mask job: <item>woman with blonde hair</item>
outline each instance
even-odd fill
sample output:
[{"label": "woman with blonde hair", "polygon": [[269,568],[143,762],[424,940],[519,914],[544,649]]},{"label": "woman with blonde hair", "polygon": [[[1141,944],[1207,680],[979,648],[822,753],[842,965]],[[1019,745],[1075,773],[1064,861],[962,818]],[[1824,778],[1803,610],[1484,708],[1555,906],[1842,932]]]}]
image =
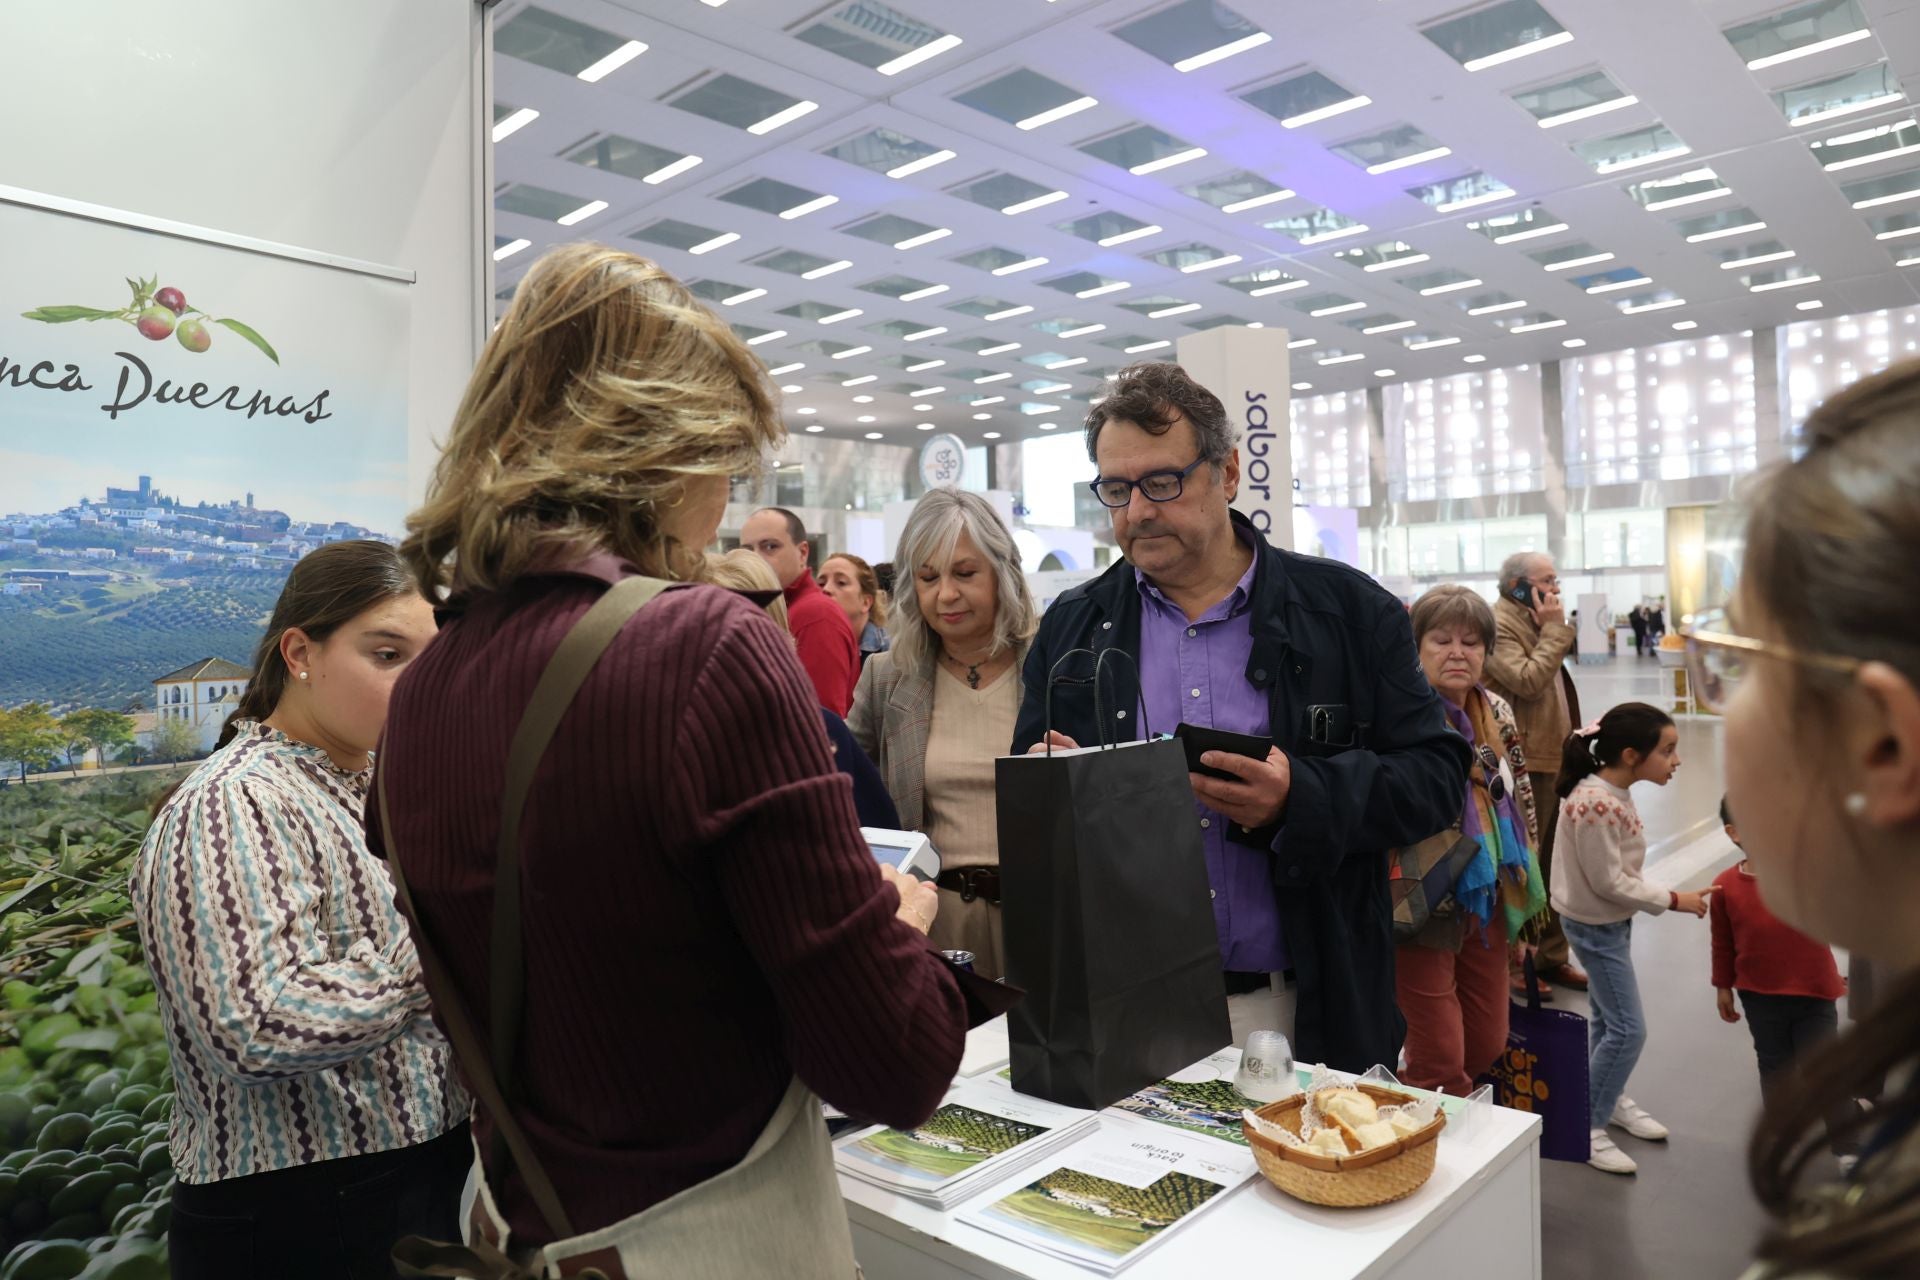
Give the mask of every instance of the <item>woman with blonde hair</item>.
[{"label": "woman with blonde hair", "polygon": [[[936,1108],[958,1064],[969,1014],[961,980],[924,942],[937,902],[930,888],[877,868],[827,751],[813,690],[785,634],[752,601],[698,581],[736,475],[751,474],[783,435],[762,366],[741,340],[660,266],[613,248],[577,243],[551,250],[527,274],[480,357],[403,554],[446,620],[435,645],[396,688],[378,767],[380,800],[369,838],[392,859],[439,1014],[478,1098],[474,1126],[479,1162],[460,1265],[529,1270],[688,1277],[852,1277],[854,1259],[815,1092],[846,1111],[911,1126]],[[419,1244],[410,1262],[442,1265],[443,1253]]]},{"label": "woman with blonde hair", "polygon": [[1009,751],[1022,695],[1020,668],[1039,621],[1024,575],[1018,546],[992,506],[975,493],[938,488],[921,497],[901,536],[894,562],[906,580],[895,593],[891,649],[872,656],[862,672],[847,723],[855,739],[877,763],[905,827],[927,833],[942,860],[941,909],[931,937],[943,949],[972,952],[978,972],[991,978],[1004,975],[993,760]]}]

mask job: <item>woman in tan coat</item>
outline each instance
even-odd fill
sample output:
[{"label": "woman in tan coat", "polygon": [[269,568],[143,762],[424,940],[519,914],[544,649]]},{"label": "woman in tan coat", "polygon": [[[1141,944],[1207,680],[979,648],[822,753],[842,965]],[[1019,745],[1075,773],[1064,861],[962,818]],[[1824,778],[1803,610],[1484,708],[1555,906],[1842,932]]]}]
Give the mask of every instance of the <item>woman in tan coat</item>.
[{"label": "woman in tan coat", "polygon": [[847,723],[858,743],[877,764],[905,828],[925,832],[942,858],[941,905],[930,936],[940,948],[973,952],[977,973],[996,978],[1004,974],[993,761],[1010,750],[1021,697],[1020,667],[1039,620],[1012,536],[988,502],[974,494],[941,488],[922,496],[902,535],[894,561],[898,572],[889,652],[872,654],[862,672]]}]

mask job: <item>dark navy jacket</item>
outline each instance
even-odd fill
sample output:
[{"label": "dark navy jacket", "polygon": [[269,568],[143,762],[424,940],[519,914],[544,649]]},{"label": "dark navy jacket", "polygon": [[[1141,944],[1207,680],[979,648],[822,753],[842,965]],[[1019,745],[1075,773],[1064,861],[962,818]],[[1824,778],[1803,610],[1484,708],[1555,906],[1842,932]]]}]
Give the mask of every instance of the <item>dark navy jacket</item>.
[{"label": "dark navy jacket", "polygon": [[[1291,793],[1279,824],[1260,831],[1232,828],[1230,839],[1270,849],[1276,896],[1299,990],[1294,1045],[1297,1058],[1358,1072],[1377,1063],[1394,1068],[1406,1028],[1395,1002],[1394,953],[1387,882],[1389,850],[1444,831],[1460,814],[1470,756],[1468,745],[1450,726],[1419,665],[1406,608],[1363,573],[1336,561],[1294,554],[1264,544],[1237,511],[1234,523],[1260,546],[1248,619],[1255,636],[1246,679],[1269,693],[1273,739],[1291,761]],[[1045,615],[1024,667],[1025,692],[1012,749],[1017,755],[1041,739],[1047,727],[1047,674],[1064,653],[1079,648],[1138,653],[1142,607],[1134,568],[1122,560],[1097,579],[1062,594]],[[1099,724],[1089,661],[1077,658],[1061,670],[1081,680],[1055,684],[1051,726],[1085,746],[1138,737],[1138,682],[1128,662],[1108,661],[1101,682]],[[1321,733],[1335,741],[1316,741],[1308,712],[1312,706],[1343,708],[1352,733]]]}]

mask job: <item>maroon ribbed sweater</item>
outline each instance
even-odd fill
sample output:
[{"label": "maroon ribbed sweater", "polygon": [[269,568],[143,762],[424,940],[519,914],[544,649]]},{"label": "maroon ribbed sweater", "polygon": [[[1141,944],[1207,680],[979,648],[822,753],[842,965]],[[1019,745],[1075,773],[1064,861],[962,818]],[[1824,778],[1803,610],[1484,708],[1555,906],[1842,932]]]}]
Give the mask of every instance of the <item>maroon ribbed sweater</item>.
[{"label": "maroon ribbed sweater", "polygon": [[[848,782],[830,758],[813,689],[778,627],[743,597],[698,585],[666,592],[624,629],[574,701],[540,767],[522,826],[523,923],[527,978],[520,1070],[527,1105],[516,1109],[580,1232],[633,1214],[739,1161],[770,1116],[793,1074],[842,1109],[901,1126],[920,1122],[936,1107],[959,1062],[968,1012],[953,976],[915,931],[895,919],[897,904],[860,836]],[[494,851],[507,745],[539,675],[567,629],[628,566],[603,555],[565,572],[524,579],[506,592],[474,598],[396,684],[378,766],[386,775],[400,856],[413,896],[484,1040],[489,1034],[488,970]],[[551,1238],[517,1175],[504,1187],[489,1177],[519,1245]],[[375,806],[367,806],[371,847],[383,853]],[[490,1156],[491,1124],[478,1115],[475,1135]]]}]

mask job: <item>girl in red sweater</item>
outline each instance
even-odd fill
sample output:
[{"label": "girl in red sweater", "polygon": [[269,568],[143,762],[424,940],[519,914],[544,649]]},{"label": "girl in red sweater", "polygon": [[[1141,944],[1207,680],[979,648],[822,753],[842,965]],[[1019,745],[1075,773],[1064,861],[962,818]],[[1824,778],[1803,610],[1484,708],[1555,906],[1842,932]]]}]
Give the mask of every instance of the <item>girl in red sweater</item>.
[{"label": "girl in red sweater", "polygon": [[[1782,1072],[1793,1060],[1837,1034],[1837,999],[1847,991],[1830,948],[1778,919],[1767,907],[1748,863],[1744,860],[1717,876],[1709,908],[1712,937],[1712,978],[1721,1019],[1734,1024],[1742,1019],[1735,1007],[1735,994],[1745,1011],[1756,1052],[1764,1097],[1769,1099]],[[1739,832],[1724,797],[1719,810],[1728,838],[1740,848]],[[1853,1152],[1837,1145],[1835,1150],[1845,1168],[1851,1165]]]}]

